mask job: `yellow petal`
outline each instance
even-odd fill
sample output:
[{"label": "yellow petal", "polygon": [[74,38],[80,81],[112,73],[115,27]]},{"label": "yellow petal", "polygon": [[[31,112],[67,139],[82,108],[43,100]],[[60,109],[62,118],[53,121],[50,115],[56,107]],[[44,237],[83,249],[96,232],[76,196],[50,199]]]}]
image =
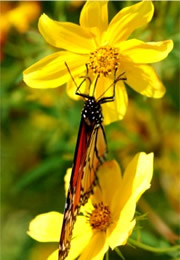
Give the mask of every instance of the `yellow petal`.
[{"label": "yellow petal", "polygon": [[[80,96],[76,95],[76,92],[77,88],[73,81],[71,80],[69,81],[68,82],[66,86],[66,91],[69,97],[75,100],[80,100],[81,98]],[[77,78],[75,78],[76,83],[77,82]]]},{"label": "yellow petal", "polygon": [[153,5],[151,1],[143,1],[141,2],[133,5],[129,7],[123,8],[112,20],[108,28],[107,35],[109,42],[109,44],[113,46],[114,45],[121,41],[123,41],[127,39],[134,30],[148,23],[151,19],[153,15],[154,9]]},{"label": "yellow petal", "polygon": [[142,152],[138,154],[134,157],[134,158],[128,165],[128,166],[125,171],[122,185],[123,193],[123,197],[125,198],[129,196],[131,196],[135,197],[137,201],[144,191],[148,189],[149,188],[153,173],[153,153],[147,154]]},{"label": "yellow petal", "polygon": [[[109,206],[110,207],[110,211],[114,211],[113,210],[116,205],[116,203],[114,199],[116,195],[117,189],[118,191],[121,186],[122,179],[121,175],[121,171],[118,164],[115,160],[111,161],[108,161],[102,164],[99,168],[97,175],[99,179],[99,182],[100,188],[102,195],[101,194],[102,198],[104,204]],[[96,195],[97,194],[94,194],[94,198]]]},{"label": "yellow petal", "polygon": [[67,63],[72,74],[74,76],[81,74],[84,71],[85,65],[87,62],[87,57],[82,55],[83,56],[81,56],[68,52],[60,51],[62,52],[57,52],[46,57],[34,64],[24,71],[24,80],[27,85],[33,88],[53,88],[58,87],[70,80],[70,76],[68,71],[65,65],[65,61]]},{"label": "yellow petal", "polygon": [[57,260],[58,258],[58,249],[52,253],[48,258],[47,260]]},{"label": "yellow petal", "polygon": [[[102,191],[99,187],[99,185],[96,185],[93,190],[93,194],[90,198],[89,201],[91,201],[92,205],[98,204],[102,202],[103,200],[103,196]],[[90,207],[90,203],[89,205],[89,210],[88,208],[87,212],[92,212],[94,208],[94,205],[91,209]],[[87,205],[83,206],[86,208],[87,208]]]},{"label": "yellow petal", "polygon": [[60,232],[63,218],[63,214],[61,214],[57,212],[49,212],[47,213],[38,215],[30,222],[29,229],[26,233],[34,239],[40,242],[58,242],[60,237]]},{"label": "yellow petal", "polygon": [[86,217],[84,216],[78,215],[74,226],[73,233],[73,240],[76,240],[76,238],[82,236],[87,235],[88,232],[90,234],[87,236],[92,236],[92,230]]},{"label": "yellow petal", "polygon": [[96,1],[98,2],[91,1],[87,1],[84,6],[81,12],[80,19],[80,25],[90,30],[92,34],[93,34],[97,37],[96,41],[100,41],[100,37],[103,32],[107,29],[108,23],[108,14],[107,5],[108,1]]},{"label": "yellow petal", "polygon": [[116,87],[115,100],[112,102],[108,102],[102,105],[103,112],[104,118],[104,124],[107,125],[115,121],[123,119],[124,116],[126,112],[128,104],[128,98],[126,90],[123,82],[121,81],[120,81],[116,83]]},{"label": "yellow petal", "polygon": [[39,30],[42,35],[47,42],[51,45],[55,47],[71,51],[72,52],[83,54],[88,53],[95,48],[95,44],[93,39],[92,38],[92,37],[88,31],[78,25],[72,23],[66,22],[61,22],[55,21],[51,19],[45,14],[42,14],[39,20]]},{"label": "yellow petal", "polygon": [[117,196],[114,200],[116,201],[116,207],[112,214],[113,220],[112,218],[112,223],[109,227],[107,231],[107,235],[110,247],[113,249],[117,246],[125,244],[133,229],[135,225],[135,221],[133,218],[135,213],[136,205],[137,200],[139,199],[143,192],[149,188],[152,177],[153,171],[153,154],[138,153],[134,158],[129,164],[125,172],[123,177],[122,186],[118,189]]},{"label": "yellow petal", "polygon": [[[77,218],[74,226],[72,239],[70,244],[70,248],[67,258],[66,256],[66,260],[73,260],[77,258],[88,244],[89,243],[93,233],[91,228],[87,221],[86,217],[82,216],[77,216]],[[58,250],[55,250],[48,258],[48,260],[57,260],[58,252]]]},{"label": "yellow petal", "polygon": [[78,216],[74,226],[73,234],[71,242],[70,250],[66,260],[72,260],[77,258],[81,253],[84,249],[89,243],[92,237],[93,233],[91,228],[88,222],[86,217],[82,216]]},{"label": "yellow petal", "polygon": [[65,186],[65,194],[67,195],[68,190],[70,182],[71,175],[72,171],[72,168],[68,168],[66,172],[66,174],[64,178]]},{"label": "yellow petal", "polygon": [[147,65],[136,65],[132,63],[124,63],[123,65],[126,72],[127,81],[126,81],[128,85],[134,89],[134,90],[143,95],[149,97],[157,98],[161,98],[165,93],[165,88],[164,86],[158,77],[156,73],[152,67]]},{"label": "yellow petal", "polygon": [[[79,100],[83,98],[81,97],[80,96],[76,94],[77,87],[79,87],[83,80],[80,76],[80,74],[78,77],[74,77],[74,79],[76,83],[76,85],[71,79],[67,84],[66,91],[70,98],[74,99],[75,100]],[[88,87],[88,83],[87,85],[85,81],[81,86],[79,90],[80,92],[81,93],[89,95],[87,94],[90,94],[88,92],[89,88]],[[86,74],[85,73],[85,72],[83,72],[81,76]]]},{"label": "yellow petal", "polygon": [[95,204],[100,202],[101,200],[102,202],[102,195],[103,194],[99,193],[99,188],[98,190],[96,185],[93,192],[93,194],[96,193],[96,196],[91,195],[90,198],[89,198],[87,203],[83,206],[81,206],[80,211],[82,213],[84,214],[82,215],[86,215],[88,211],[90,213],[92,212],[94,208],[93,203],[95,203]]},{"label": "yellow petal", "polygon": [[99,260],[103,259],[104,254],[107,252],[108,248],[108,246],[106,242],[105,232],[95,232],[93,236],[87,246],[83,251],[80,257],[79,256],[79,260],[85,260],[89,259],[94,260]]},{"label": "yellow petal", "polygon": [[118,220],[116,218],[116,221],[109,226],[107,230],[107,235],[108,243],[112,250],[116,247],[121,245],[125,245],[127,242],[128,238],[131,234],[136,223],[136,221],[132,219],[135,213],[135,208],[136,202],[131,200],[131,203],[128,202],[122,210]]},{"label": "yellow petal", "polygon": [[118,47],[120,52],[123,56],[127,56],[132,62],[137,63],[152,63],[160,61],[166,58],[169,53],[173,48],[173,42],[170,40],[158,42],[147,42],[147,43],[134,39],[130,39],[132,40],[125,41],[120,43]]}]

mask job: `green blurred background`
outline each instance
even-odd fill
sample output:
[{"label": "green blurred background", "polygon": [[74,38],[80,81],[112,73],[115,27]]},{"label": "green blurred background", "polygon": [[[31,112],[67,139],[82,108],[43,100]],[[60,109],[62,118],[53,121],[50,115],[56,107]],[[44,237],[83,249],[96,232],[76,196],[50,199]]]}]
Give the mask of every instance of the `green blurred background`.
[{"label": "green blurred background", "polygon": [[[31,89],[24,84],[22,78],[23,70],[41,58],[55,51],[54,49],[46,44],[37,29],[38,18],[43,11],[55,20],[77,22],[84,1],[79,1],[13,2],[1,2],[0,32],[1,56],[1,250],[1,260],[44,260],[56,248],[58,244],[46,243],[38,243],[27,236],[28,222],[38,214],[50,211],[63,211],[65,199],[64,192],[64,177],[67,168],[71,167],[83,103],[81,101],[75,102],[68,97],[64,86],[54,89],[45,90]],[[138,208],[138,215],[149,212],[145,219],[139,221],[132,237],[140,239],[144,243],[156,247],[166,247],[175,244],[179,230],[178,225],[180,220],[179,193],[180,189],[179,162],[180,141],[179,136],[179,93],[178,88],[179,84],[180,52],[180,25],[179,21],[180,9],[180,2],[166,1],[156,1],[155,6],[155,13],[152,22],[147,26],[136,31],[132,36],[145,41],[156,41],[170,39],[174,40],[174,49],[167,59],[154,66],[167,89],[166,95],[161,99],[157,100],[143,97],[128,88],[129,102],[127,113],[123,121],[115,122],[105,128],[107,136],[109,151],[108,159],[117,159],[123,170],[134,154],[140,151],[155,153],[155,170],[151,189],[140,200]],[[126,259],[179,259],[176,252],[169,254],[156,254],[126,246],[121,249]],[[122,7],[134,4],[134,1],[115,1],[109,3],[109,14],[111,19]],[[120,259],[115,252],[110,252],[110,259]]]}]

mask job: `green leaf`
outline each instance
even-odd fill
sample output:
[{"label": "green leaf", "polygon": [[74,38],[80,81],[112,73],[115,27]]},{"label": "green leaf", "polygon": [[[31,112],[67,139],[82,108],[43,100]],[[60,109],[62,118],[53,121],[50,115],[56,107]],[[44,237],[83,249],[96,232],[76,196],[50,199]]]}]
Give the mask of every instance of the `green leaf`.
[{"label": "green leaf", "polygon": [[47,160],[41,163],[40,166],[37,167],[32,170],[29,171],[16,183],[12,192],[16,192],[15,193],[21,190],[32,183],[45,176],[51,172],[58,169],[63,164],[64,160],[63,160],[58,156],[59,157],[54,157]]}]

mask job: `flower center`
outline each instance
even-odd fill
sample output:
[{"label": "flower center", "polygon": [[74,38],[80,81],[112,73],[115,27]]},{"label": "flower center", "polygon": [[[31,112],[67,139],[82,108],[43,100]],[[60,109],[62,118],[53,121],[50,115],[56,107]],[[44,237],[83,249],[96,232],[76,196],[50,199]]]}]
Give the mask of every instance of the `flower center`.
[{"label": "flower center", "polygon": [[105,231],[106,229],[110,224],[111,220],[111,215],[108,206],[104,206],[102,202],[98,204],[96,204],[94,205],[94,209],[91,214],[90,213],[89,220],[90,224],[93,229],[96,229],[100,231]]},{"label": "flower center", "polygon": [[93,52],[91,52],[89,58],[90,62],[89,63],[89,67],[93,72],[101,75],[106,76],[116,69],[118,67],[119,59],[119,53],[117,48],[113,48],[109,46],[104,46],[106,47],[102,47]]}]

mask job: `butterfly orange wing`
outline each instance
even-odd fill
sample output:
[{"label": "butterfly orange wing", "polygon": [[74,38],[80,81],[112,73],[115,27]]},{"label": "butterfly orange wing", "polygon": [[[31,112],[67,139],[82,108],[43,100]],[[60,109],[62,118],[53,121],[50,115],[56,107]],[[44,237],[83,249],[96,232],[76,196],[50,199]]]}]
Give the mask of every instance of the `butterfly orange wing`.
[{"label": "butterfly orange wing", "polygon": [[106,152],[106,140],[104,130],[102,125],[91,124],[87,124],[85,120],[82,117],[76,147],[74,162],[72,170],[71,178],[66,202],[65,206],[64,217],[61,232],[60,242],[59,249],[59,260],[65,259],[68,254],[72,233],[73,228],[76,217],[79,212],[80,206],[86,203],[89,196],[93,189],[95,183],[96,177],[96,172],[99,165],[103,162]]}]

